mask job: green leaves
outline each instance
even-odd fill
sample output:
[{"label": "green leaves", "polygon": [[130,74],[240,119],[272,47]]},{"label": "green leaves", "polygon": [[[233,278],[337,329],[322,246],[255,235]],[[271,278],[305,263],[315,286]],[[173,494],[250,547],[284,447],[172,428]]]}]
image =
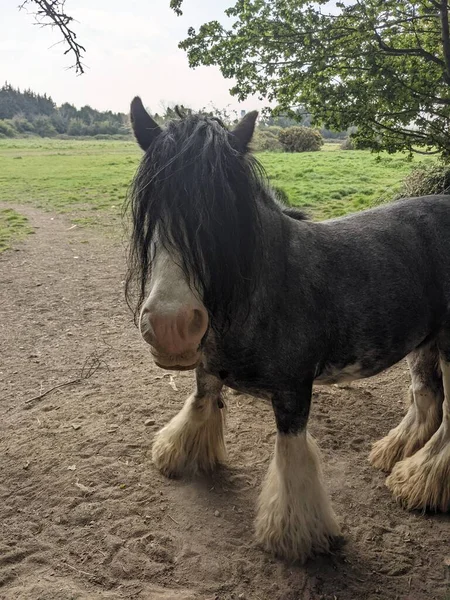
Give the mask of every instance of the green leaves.
[{"label": "green leaves", "polygon": [[[356,124],[358,142],[373,149],[390,151],[437,148],[443,156],[450,155],[450,72],[446,71],[450,61],[444,41],[448,37],[447,2],[424,0],[417,2],[399,2],[395,0],[378,0],[356,1],[351,4],[337,3],[331,13],[329,1],[312,2],[302,0],[239,0],[225,12],[233,21],[227,30],[217,21],[206,23],[197,31],[191,28],[187,38],[179,44],[187,52],[190,66],[218,65],[225,77],[235,79],[236,83],[231,92],[241,100],[254,92],[277,103],[280,112],[300,105],[305,106],[315,116],[315,123],[340,130]],[[183,0],[171,0],[171,7],[179,11]]]}]

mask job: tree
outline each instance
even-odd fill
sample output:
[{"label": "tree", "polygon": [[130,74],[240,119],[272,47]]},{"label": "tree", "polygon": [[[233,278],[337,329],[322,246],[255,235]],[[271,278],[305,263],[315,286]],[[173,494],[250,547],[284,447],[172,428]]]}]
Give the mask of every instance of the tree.
[{"label": "tree", "polygon": [[[416,2],[392,0],[361,0],[333,3],[323,0],[238,0],[225,14],[233,23],[226,26],[216,21],[205,23],[197,30],[190,28],[180,47],[187,51],[190,66],[218,65],[224,77],[237,79],[231,92],[241,100],[254,93],[278,104],[275,113],[294,116],[295,107],[301,106],[314,116],[314,123],[338,131],[357,125],[356,137],[359,146],[391,152],[402,150],[440,153],[444,158],[450,159],[450,41],[448,0],[420,0]],[[171,7],[180,15],[183,0],[171,0]]]},{"label": "tree", "polygon": [[25,116],[30,117],[41,114],[48,115],[52,115],[55,110],[55,104],[52,99],[45,94],[43,96],[35,93],[30,90],[26,90],[22,92],[18,89],[14,89],[7,81],[0,89],[0,119],[13,118],[15,115],[23,113]]},{"label": "tree", "polygon": [[79,109],[68,103],[64,103],[58,108],[49,96],[37,94],[29,90],[22,91],[14,88],[7,82],[0,89],[0,120],[11,120],[9,125],[13,125],[14,129],[17,133],[33,132],[42,136],[49,136],[67,133],[68,135],[127,134],[128,130],[127,114],[108,111],[99,111],[87,105]]}]

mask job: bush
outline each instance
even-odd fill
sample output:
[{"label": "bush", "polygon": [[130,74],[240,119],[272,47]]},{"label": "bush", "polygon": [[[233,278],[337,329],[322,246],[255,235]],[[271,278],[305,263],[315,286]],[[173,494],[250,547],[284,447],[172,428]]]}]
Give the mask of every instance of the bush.
[{"label": "bush", "polygon": [[278,138],[279,132],[283,130],[279,127],[272,126],[256,129],[252,139],[251,147],[254,152],[261,152],[265,151],[276,152],[282,152],[284,149]]},{"label": "bush", "polygon": [[17,115],[13,117],[12,122],[14,126],[15,129],[20,133],[27,133],[34,132],[34,126],[29,120],[22,116],[18,115]]},{"label": "bush", "polygon": [[347,137],[340,145],[340,149],[343,150],[355,150],[355,144],[352,138],[351,137]]},{"label": "bush", "polygon": [[80,119],[76,118],[72,118],[69,122],[66,133],[70,136],[77,136],[86,135],[87,131],[87,127],[84,122]]},{"label": "bush", "polygon": [[42,115],[36,117],[33,122],[34,130],[36,134],[42,137],[51,137],[56,136],[57,132],[51,121],[50,117]]},{"label": "bush", "polygon": [[278,137],[281,144],[287,152],[298,152],[319,151],[323,143],[323,138],[317,130],[310,128],[299,126],[285,128],[280,132]]},{"label": "bush", "polygon": [[10,123],[5,121],[6,120],[0,120],[0,134],[4,137],[9,137],[7,138],[15,137],[16,133],[17,133],[15,129],[11,125]]},{"label": "bush", "polygon": [[450,165],[434,165],[430,167],[420,167],[412,171],[404,180],[400,192],[396,195],[395,199],[410,197],[426,196],[427,195],[448,193],[450,189]]},{"label": "bush", "polygon": [[63,134],[66,132],[67,126],[67,121],[63,118],[59,112],[58,112],[49,117],[51,118],[51,122],[53,126],[58,134]]}]

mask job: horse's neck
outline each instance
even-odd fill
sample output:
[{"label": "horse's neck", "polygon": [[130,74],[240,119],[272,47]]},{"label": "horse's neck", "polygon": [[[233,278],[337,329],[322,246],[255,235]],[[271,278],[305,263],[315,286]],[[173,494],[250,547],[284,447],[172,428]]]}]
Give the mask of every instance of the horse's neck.
[{"label": "horse's neck", "polygon": [[255,258],[261,261],[257,286],[255,292],[255,302],[264,299],[268,310],[272,310],[274,304],[278,304],[280,295],[287,284],[293,278],[297,280],[301,275],[303,268],[303,247],[305,251],[305,262],[307,250],[302,238],[309,238],[304,221],[294,220],[279,210],[264,206],[261,212],[261,229],[263,237],[262,250],[264,256]]}]

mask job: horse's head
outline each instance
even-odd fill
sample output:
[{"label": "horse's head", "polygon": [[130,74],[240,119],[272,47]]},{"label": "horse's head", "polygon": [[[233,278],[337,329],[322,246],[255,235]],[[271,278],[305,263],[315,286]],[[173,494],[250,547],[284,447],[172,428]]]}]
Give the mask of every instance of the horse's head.
[{"label": "horse's head", "polygon": [[229,131],[216,119],[193,115],[174,121],[162,128],[149,116],[138,97],[131,103],[131,121],[136,139],[145,153],[135,179],[131,199],[133,234],[130,254],[131,265],[127,283],[127,291],[133,278],[138,280],[140,309],[139,326],[144,340],[150,344],[155,362],[161,367],[171,369],[192,369],[198,364],[201,356],[201,344],[214,316],[232,304],[243,292],[249,277],[250,263],[257,245],[253,240],[255,213],[255,186],[254,167],[249,166],[246,156],[257,116],[256,112],[247,114],[233,131]]}]

